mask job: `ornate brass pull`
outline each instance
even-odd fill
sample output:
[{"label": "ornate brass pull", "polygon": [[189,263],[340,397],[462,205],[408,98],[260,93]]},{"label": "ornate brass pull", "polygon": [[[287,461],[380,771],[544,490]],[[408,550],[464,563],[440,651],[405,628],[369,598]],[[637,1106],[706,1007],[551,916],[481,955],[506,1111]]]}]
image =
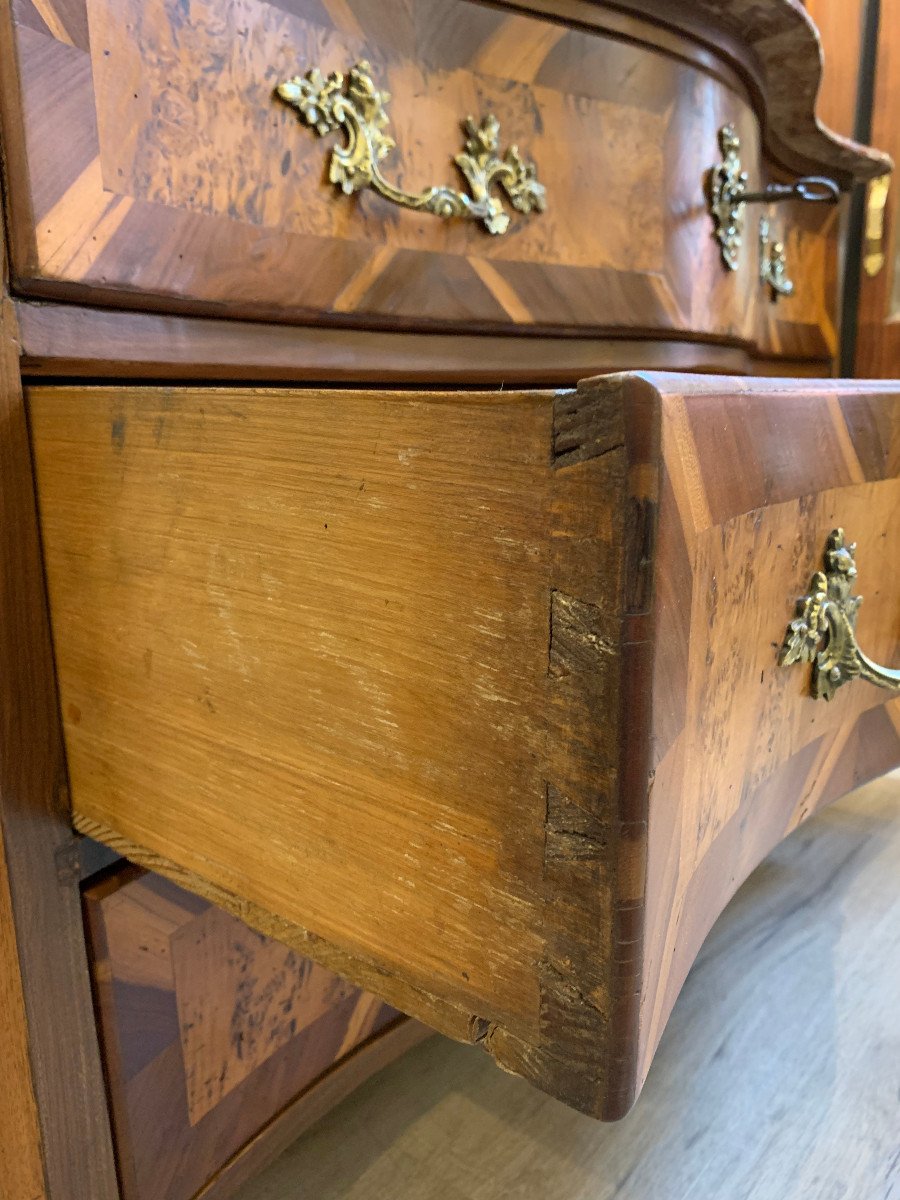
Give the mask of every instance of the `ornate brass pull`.
[{"label": "ornate brass pull", "polygon": [[776,300],[779,295],[792,295],[795,286],[787,274],[785,246],[782,241],[772,239],[770,235],[770,225],[767,218],[760,218],[760,278],[762,283],[769,285],[773,293],[772,298]]},{"label": "ornate brass pull", "polygon": [[468,182],[471,195],[441,185],[417,193],[404,192],[384,178],[378,165],[396,144],[384,131],[389,122],[385,107],[391,95],[375,87],[369,63],[361,60],[350,70],[346,88],[344,74],[335,71],[326,78],[315,68],[278,86],[277,95],[297,110],[300,118],[322,137],[342,128],[347,138],[346,145],[333,149],[328,179],[349,194],[371,187],[390,201],[411,209],[430,212],[442,218],[459,217],[482,221],[491,234],[505,233],[511,221],[498,198],[490,193],[494,183],[502,187],[514,209],[524,213],[545,211],[545,188],[537,181],[535,165],[523,159],[513,144],[502,157],[498,157],[499,124],[494,114],[488,114],[478,125],[470,116],[463,125],[467,136],[464,151],[453,160]]},{"label": "ornate brass pull", "polygon": [[710,169],[706,180],[708,209],[712,218],[724,265],[731,270],[737,270],[738,255],[742,242],[744,204],[758,202],[770,204],[794,199],[810,202],[838,202],[840,190],[836,182],[825,177],[811,176],[803,177],[790,184],[769,184],[764,190],[753,192],[747,189],[748,173],[743,170],[740,154],[740,140],[733,126],[729,124],[718,130],[722,160]]},{"label": "ornate brass pull", "polygon": [[797,600],[797,615],[787,628],[784,641],[779,654],[779,662],[786,666],[798,662],[812,662],[811,692],[815,698],[832,699],[837,688],[857,678],[865,679],[878,686],[900,693],[900,671],[884,668],[874,663],[859,649],[855,629],[861,598],[850,595],[856,577],[855,544],[845,545],[843,529],[837,529],[829,536],[824,557],[825,572],[816,572],[812,577],[809,593]]}]

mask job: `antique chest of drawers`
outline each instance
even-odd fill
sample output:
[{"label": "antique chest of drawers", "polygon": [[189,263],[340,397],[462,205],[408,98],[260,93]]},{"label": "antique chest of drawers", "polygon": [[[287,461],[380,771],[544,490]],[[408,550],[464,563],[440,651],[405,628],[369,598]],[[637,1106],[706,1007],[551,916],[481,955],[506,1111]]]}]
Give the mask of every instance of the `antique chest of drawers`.
[{"label": "antique chest of drawers", "polygon": [[[817,807],[900,761],[900,609],[894,581],[900,542],[900,382],[835,380],[841,236],[851,186],[890,170],[886,158],[827,133],[812,113],[820,69],[815,34],[798,3],[421,0],[6,0],[0,6],[6,258],[0,354],[2,518],[0,971],[10,1014],[1,1036],[13,1083],[0,1108],[1,1161],[12,1200],[216,1200],[285,1141],[284,1107],[383,1028],[371,1065],[422,1036],[397,1010],[491,1053],[499,1063],[581,1111],[613,1120],[634,1103],[685,975],[716,916],[757,863]],[[141,1129],[148,1111],[167,1112],[167,1135]],[[218,1031],[214,1058],[196,1024]]]}]

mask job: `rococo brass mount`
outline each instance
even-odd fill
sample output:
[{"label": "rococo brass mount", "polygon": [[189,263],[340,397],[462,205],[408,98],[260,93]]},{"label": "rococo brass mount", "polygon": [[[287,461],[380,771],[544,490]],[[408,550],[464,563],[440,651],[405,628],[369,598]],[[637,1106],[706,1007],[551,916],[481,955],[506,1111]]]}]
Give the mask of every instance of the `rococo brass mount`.
[{"label": "rococo brass mount", "polygon": [[464,150],[453,160],[467,181],[471,195],[445,186],[434,186],[418,193],[409,193],[394,186],[381,173],[379,164],[396,145],[385,129],[389,122],[385,107],[391,95],[375,86],[369,63],[362,60],[351,69],[345,86],[345,75],[335,71],[325,78],[317,67],[280,85],[276,90],[279,97],[298,111],[299,117],[322,137],[342,128],[347,143],[332,150],[328,179],[349,194],[371,187],[392,202],[414,210],[425,211],[444,218],[461,217],[481,221],[492,235],[506,233],[511,219],[491,189],[496,184],[504,190],[514,209],[524,213],[545,210],[545,188],[537,181],[535,165],[523,159],[516,146],[510,146],[502,157],[498,156],[499,121],[490,113],[478,124],[470,116],[463,125],[467,136]]},{"label": "rococo brass mount", "polygon": [[719,143],[723,158],[708,173],[706,182],[708,208],[713,220],[723,262],[728,269],[737,270],[738,255],[742,242],[744,206],[748,203],[778,203],[793,199],[810,202],[838,202],[840,191],[835,181],[824,177],[808,176],[797,179],[793,184],[770,184],[762,190],[754,192],[747,189],[748,174],[743,168],[740,156],[740,140],[733,125],[727,124],[719,129]]},{"label": "rococo brass mount", "polygon": [[780,295],[792,295],[795,286],[787,273],[786,253],[784,243],[771,235],[769,218],[763,216],[760,220],[759,230],[760,238],[760,280],[771,288],[773,300]]},{"label": "rococo brass mount", "polygon": [[859,648],[854,630],[862,597],[850,595],[856,576],[855,543],[846,546],[843,529],[835,529],[829,537],[824,556],[825,570],[813,574],[808,594],[797,600],[797,615],[787,628],[778,661],[785,666],[798,662],[812,662],[811,692],[815,698],[832,699],[837,688],[857,678],[865,679],[878,686],[900,693],[900,671],[881,667],[870,660]]}]

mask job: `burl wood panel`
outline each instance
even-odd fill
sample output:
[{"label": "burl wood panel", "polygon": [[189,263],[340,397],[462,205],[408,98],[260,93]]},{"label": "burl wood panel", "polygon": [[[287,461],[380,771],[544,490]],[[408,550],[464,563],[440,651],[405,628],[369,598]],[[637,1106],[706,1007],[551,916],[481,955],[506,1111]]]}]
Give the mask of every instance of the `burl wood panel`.
[{"label": "burl wood panel", "polygon": [[[10,0],[21,98],[7,95],[5,125],[17,287],[26,294],[229,315],[409,328],[451,324],[473,330],[629,331],[708,335],[790,358],[829,358],[834,351],[834,263],[836,209],[793,205],[781,216],[796,292],[774,304],[758,280],[757,213],[748,213],[746,252],[736,275],[723,270],[704,201],[703,177],[718,156],[717,129],[728,120],[737,124],[751,178],[762,179],[758,121],[737,78],[686,39],[620,15],[627,38],[467,1],[280,0],[162,0],[150,6],[139,0]],[[476,224],[403,211],[372,192],[344,197],[327,181],[327,160],[336,138],[320,139],[272,95],[275,84],[311,66],[344,71],[365,56],[388,91],[396,149],[383,164],[386,175],[412,189],[457,181],[453,164],[465,115],[495,110],[505,138],[535,160],[548,191],[547,213],[514,217],[511,233],[494,239]],[[639,43],[661,35],[663,47]]]},{"label": "burl wood panel", "polygon": [[93,948],[93,967],[124,1200],[188,1200],[210,1181],[291,1102],[335,1064],[401,1016],[395,1010],[281,944],[265,938],[236,919],[169,882],[132,867],[86,890],[85,907]]},{"label": "burl wood panel", "polygon": [[589,380],[574,391],[461,393],[35,387],[30,393],[33,442],[75,817],[80,828],[174,877],[450,1035],[478,1042],[504,1064],[583,1111],[614,1118],[630,1105],[685,972],[715,916],[750,869],[812,808],[900,758],[898,703],[867,683],[842,689],[830,705],[808,698],[808,672],[776,666],[776,648],[836,523],[860,544],[863,644],[876,660],[896,663],[900,429],[897,386],[628,375]]}]

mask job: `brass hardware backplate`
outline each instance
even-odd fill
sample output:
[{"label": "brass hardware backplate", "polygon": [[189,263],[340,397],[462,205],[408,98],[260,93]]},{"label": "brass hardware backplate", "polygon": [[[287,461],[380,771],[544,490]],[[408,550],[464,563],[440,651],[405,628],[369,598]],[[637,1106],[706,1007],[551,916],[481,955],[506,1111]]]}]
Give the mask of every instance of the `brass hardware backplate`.
[{"label": "brass hardware backplate", "polygon": [[738,254],[742,241],[743,219],[743,205],[742,196],[746,189],[748,174],[743,170],[740,155],[740,140],[734,127],[729,124],[720,128],[718,138],[723,158],[710,170],[707,181],[708,205],[715,227],[715,235],[719,243],[723,263],[730,270],[737,270]]},{"label": "brass hardware backplate", "polygon": [[768,284],[772,291],[773,301],[780,295],[791,295],[794,290],[794,282],[787,276],[786,255],[784,243],[771,237],[769,218],[762,217],[759,224],[760,242],[760,279],[763,284]]},{"label": "brass hardware backplate", "polygon": [[523,213],[544,212],[546,204],[545,187],[538,181],[535,165],[522,157],[514,144],[499,157],[499,121],[490,113],[478,124],[471,116],[463,123],[466,136],[464,150],[452,159],[468,183],[470,194],[439,185],[417,193],[405,192],[385,179],[378,165],[396,145],[385,131],[390,121],[385,108],[391,94],[376,87],[369,62],[359,61],[350,71],[346,80],[342,72],[332,72],[326,79],[316,67],[277,86],[277,96],[298,111],[300,119],[322,136],[342,129],[347,143],[332,150],[328,178],[347,195],[370,187],[397,205],[445,218],[461,217],[482,222],[491,234],[504,234],[510,226],[510,217],[491,188],[500,186],[514,209]]},{"label": "brass hardware backplate", "polygon": [[824,556],[824,570],[813,574],[808,593],[797,601],[796,618],[788,625],[778,661],[785,666],[798,662],[812,662],[811,695],[830,701],[839,687],[858,678],[900,694],[900,671],[882,667],[872,661],[860,650],[856,638],[856,622],[862,597],[850,595],[856,579],[855,543],[846,544],[843,529],[835,529],[829,537]]},{"label": "brass hardware backplate", "polygon": [[797,179],[792,184],[770,183],[764,189],[754,192],[747,189],[748,176],[742,165],[740,154],[740,140],[733,125],[727,124],[719,129],[718,138],[722,159],[709,170],[706,179],[707,205],[713,220],[715,236],[719,243],[723,264],[730,270],[737,270],[739,252],[742,244],[744,206],[749,203],[775,204],[790,200],[836,203],[841,195],[838,186],[833,180],[818,176],[808,176]]}]

